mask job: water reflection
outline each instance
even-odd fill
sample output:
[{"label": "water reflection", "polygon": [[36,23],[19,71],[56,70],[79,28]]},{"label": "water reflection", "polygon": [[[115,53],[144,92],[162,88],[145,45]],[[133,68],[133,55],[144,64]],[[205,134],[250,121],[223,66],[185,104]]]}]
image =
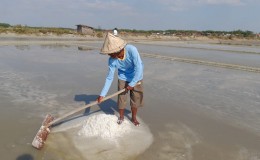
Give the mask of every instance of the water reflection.
[{"label": "water reflection", "polygon": [[43,44],[39,46],[42,48],[40,49],[57,49],[66,48],[70,48],[71,46],[72,45],[64,44]]},{"label": "water reflection", "polygon": [[87,51],[94,50],[94,48],[82,46],[78,46],[78,50],[83,51]]},{"label": "water reflection", "polygon": [[15,48],[19,50],[30,50],[30,46],[28,45],[15,45]]}]

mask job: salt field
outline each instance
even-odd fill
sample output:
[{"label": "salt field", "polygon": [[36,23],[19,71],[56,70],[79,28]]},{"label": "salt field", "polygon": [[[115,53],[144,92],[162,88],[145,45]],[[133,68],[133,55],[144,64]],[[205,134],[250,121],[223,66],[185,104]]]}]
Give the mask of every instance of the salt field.
[{"label": "salt field", "polygon": [[[145,107],[139,110],[138,117],[141,123],[141,127],[136,127],[129,121],[131,117],[130,106],[127,107],[125,122],[120,127],[116,123],[118,114],[116,98],[111,99],[101,104],[85,110],[67,119],[62,123],[52,128],[51,132],[44,147],[41,151],[34,149],[31,143],[46,114],[49,113],[56,117],[96,100],[103,86],[107,71],[107,57],[98,53],[102,43],[93,41],[79,45],[88,49],[80,49],[78,45],[63,44],[0,45],[0,118],[1,130],[0,135],[1,145],[0,149],[1,159],[32,160],[69,160],[73,159],[82,160],[94,159],[101,160],[129,160],[134,159],[141,160],[146,159],[159,160],[260,160],[260,73],[257,72],[260,67],[260,47],[254,46],[240,46],[187,43],[161,42],[136,42],[131,44],[136,45],[140,52],[145,66],[144,75],[145,101]],[[251,71],[214,66],[189,63],[146,56],[146,54],[153,54],[171,57],[185,58],[243,66],[253,67],[257,70]],[[114,81],[109,92],[110,95],[116,91],[116,81]]]}]

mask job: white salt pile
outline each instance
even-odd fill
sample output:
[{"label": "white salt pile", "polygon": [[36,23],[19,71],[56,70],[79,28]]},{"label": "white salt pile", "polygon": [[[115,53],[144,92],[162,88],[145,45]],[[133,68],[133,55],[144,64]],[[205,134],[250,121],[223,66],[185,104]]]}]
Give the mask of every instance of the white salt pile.
[{"label": "white salt pile", "polygon": [[101,160],[116,160],[133,159],[145,151],[152,144],[153,140],[153,136],[150,131],[147,125],[138,117],[138,119],[141,124],[139,127],[134,126],[129,120],[126,116],[124,122],[120,125],[117,124],[117,116],[113,115],[109,115],[102,113],[95,113],[90,115],[74,119],[54,128],[54,133],[52,138],[50,135],[49,139],[53,138],[53,141],[48,141],[51,148],[56,153],[69,153],[71,159],[86,160],[90,159]]},{"label": "white salt pile", "polygon": [[127,133],[130,134],[133,130],[131,122],[130,122],[127,120],[126,120],[120,125],[116,124],[117,118],[115,115],[97,114],[99,115],[90,116],[85,122],[82,128],[78,133],[78,135],[82,136],[91,137],[100,137],[104,139],[112,141],[112,140],[116,140],[117,138],[122,137]]}]

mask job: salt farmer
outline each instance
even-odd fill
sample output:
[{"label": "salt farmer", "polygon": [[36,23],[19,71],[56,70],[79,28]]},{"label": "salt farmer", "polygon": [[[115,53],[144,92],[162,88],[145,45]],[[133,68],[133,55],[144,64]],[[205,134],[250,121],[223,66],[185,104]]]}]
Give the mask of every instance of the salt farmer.
[{"label": "salt farmer", "polygon": [[[105,38],[103,46],[101,49],[101,54],[109,55],[108,64],[108,73],[105,82],[104,86],[98,98],[97,99],[98,103],[101,103],[103,99],[106,95],[112,83],[114,78],[114,74],[116,69],[118,70],[118,90],[122,90],[122,89],[126,88],[126,91],[118,95],[118,99],[117,102],[119,110],[119,117],[116,123],[121,124],[124,120],[124,113],[127,103],[126,103],[128,95],[130,96],[130,103],[132,115],[132,119],[131,120],[134,125],[137,126],[140,124],[137,119],[137,112],[139,108],[143,106],[143,70],[144,66],[139,53],[136,47],[130,44],[127,44],[125,40],[121,39],[121,38],[110,33],[108,33]],[[140,81],[142,84],[137,85]],[[131,93],[129,95],[128,91]]]}]

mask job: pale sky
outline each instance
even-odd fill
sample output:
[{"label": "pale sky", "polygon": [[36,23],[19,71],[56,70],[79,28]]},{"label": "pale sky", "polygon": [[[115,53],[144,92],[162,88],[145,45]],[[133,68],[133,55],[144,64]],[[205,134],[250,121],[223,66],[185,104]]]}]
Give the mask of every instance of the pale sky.
[{"label": "pale sky", "polygon": [[1,0],[0,5],[0,23],[8,23],[12,25],[20,24],[29,26],[58,27],[76,28],[76,24],[84,24],[95,28],[108,29],[118,28],[142,30],[165,30],[169,29],[182,30],[197,30],[201,31],[206,30],[231,31],[240,29],[243,30],[249,30],[255,32],[260,32],[260,0]]}]

